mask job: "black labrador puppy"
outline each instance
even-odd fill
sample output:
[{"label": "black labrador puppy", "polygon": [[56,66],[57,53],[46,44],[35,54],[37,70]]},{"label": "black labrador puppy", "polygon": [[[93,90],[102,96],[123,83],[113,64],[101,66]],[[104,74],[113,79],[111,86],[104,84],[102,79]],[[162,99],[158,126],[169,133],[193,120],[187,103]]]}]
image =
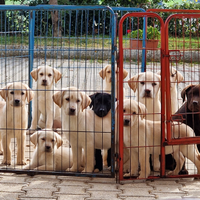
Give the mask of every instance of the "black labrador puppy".
[{"label": "black labrador puppy", "polygon": [[[200,136],[200,85],[189,85],[182,90],[181,95],[182,98],[184,103],[179,109],[172,117],[172,120],[175,121],[180,121],[185,124],[191,127],[194,131],[196,136]],[[175,168],[175,161],[171,155],[167,155],[166,158],[166,163],[169,167],[170,165],[172,166],[168,168]],[[188,173],[187,169],[186,171],[185,164],[182,169],[179,173],[180,174],[188,174]],[[197,144],[197,147],[200,152],[200,144]],[[187,101],[185,102],[185,97],[187,97]]]},{"label": "black labrador puppy", "polygon": [[[90,97],[92,101],[90,105],[90,108],[92,108],[97,116],[102,118],[106,116],[110,110],[111,108],[111,95],[107,93],[97,93],[90,95]],[[102,171],[103,167],[103,161],[101,151],[100,149],[95,149],[95,158],[96,162],[95,169],[99,169],[99,171]],[[107,160],[108,166],[111,166],[111,149],[109,149],[108,152]]]}]

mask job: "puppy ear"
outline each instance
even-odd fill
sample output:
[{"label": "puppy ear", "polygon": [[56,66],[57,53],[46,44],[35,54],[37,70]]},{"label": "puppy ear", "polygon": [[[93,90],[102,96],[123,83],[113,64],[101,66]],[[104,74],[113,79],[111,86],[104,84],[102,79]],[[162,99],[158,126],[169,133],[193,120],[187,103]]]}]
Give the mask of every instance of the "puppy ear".
[{"label": "puppy ear", "polygon": [[30,137],[30,141],[36,146],[38,142],[38,138],[40,133],[41,132],[37,131],[33,133]]},{"label": "puppy ear", "polygon": [[123,70],[123,78],[124,80],[127,76],[128,74],[128,71],[124,69]]},{"label": "puppy ear", "polygon": [[54,73],[54,77],[55,83],[58,83],[56,82],[62,78],[62,75],[57,69],[53,69]]},{"label": "puppy ear", "polygon": [[160,88],[161,86],[161,76],[157,74],[154,75],[159,79],[159,84],[158,82]]},{"label": "puppy ear", "polygon": [[0,94],[5,101],[6,101],[8,94],[8,90],[11,85],[13,84],[11,83],[7,84],[4,88],[3,86],[2,90],[0,90]]},{"label": "puppy ear", "polygon": [[62,100],[63,92],[65,91],[59,91],[55,93],[52,97],[54,102],[61,108],[62,106]]},{"label": "puppy ear", "polygon": [[89,106],[91,102],[91,98],[86,94],[84,92],[80,92],[82,100],[82,111]]},{"label": "puppy ear", "polygon": [[142,120],[143,119],[144,119],[146,115],[147,111],[148,113],[147,109],[145,105],[139,102],[138,101],[138,105],[141,115],[140,115]]},{"label": "puppy ear", "polygon": [[91,98],[91,102],[89,106],[91,108],[93,105],[94,107],[94,101],[97,93],[93,94],[89,96]]},{"label": "puppy ear", "polygon": [[194,87],[194,85],[189,85],[183,89],[181,93],[181,96],[183,100],[184,103],[185,100],[185,95],[187,95],[187,94],[190,90],[190,89]]},{"label": "puppy ear", "polygon": [[54,133],[56,137],[57,147],[58,149],[63,143],[63,141],[60,135],[55,132],[56,133]]},{"label": "puppy ear", "polygon": [[100,71],[99,72],[100,77],[103,79],[105,79],[106,75],[106,72],[107,68],[111,65],[108,65],[106,66]]},{"label": "puppy ear", "polygon": [[177,71],[176,77],[177,83],[179,83],[183,81],[184,79],[183,75],[179,72]]},{"label": "puppy ear", "polygon": [[38,72],[41,68],[40,66],[39,68],[32,70],[30,73],[32,77],[36,82],[38,78]]},{"label": "puppy ear", "polygon": [[29,85],[24,84],[24,85],[26,88],[26,94],[27,102],[29,102],[33,99],[34,95],[34,92],[27,86]]},{"label": "puppy ear", "polygon": [[132,77],[132,78],[128,80],[128,84],[131,89],[135,92],[136,92],[137,88],[137,82],[140,74],[138,74]]}]

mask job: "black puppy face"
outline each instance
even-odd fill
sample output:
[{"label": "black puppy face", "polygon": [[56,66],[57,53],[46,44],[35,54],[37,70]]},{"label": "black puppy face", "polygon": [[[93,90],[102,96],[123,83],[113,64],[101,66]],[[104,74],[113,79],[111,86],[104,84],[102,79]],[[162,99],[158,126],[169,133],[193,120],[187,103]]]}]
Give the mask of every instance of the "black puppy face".
[{"label": "black puppy face", "polygon": [[187,97],[187,101],[188,109],[194,112],[199,112],[200,110],[200,85],[192,85],[188,87],[184,92]]},{"label": "black puppy face", "polygon": [[91,104],[90,105],[94,111],[97,116],[102,117],[106,116],[111,108],[111,95],[107,93],[96,93],[92,95],[90,95],[90,97],[92,100]]}]

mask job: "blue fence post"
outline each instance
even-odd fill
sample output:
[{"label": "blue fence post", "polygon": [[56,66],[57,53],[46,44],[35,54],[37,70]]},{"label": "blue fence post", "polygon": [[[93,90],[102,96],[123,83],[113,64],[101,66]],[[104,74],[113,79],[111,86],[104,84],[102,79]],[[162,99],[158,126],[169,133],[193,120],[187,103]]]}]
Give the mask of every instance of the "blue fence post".
[{"label": "blue fence post", "polygon": [[[31,10],[33,11],[30,11],[29,16],[29,81],[28,83],[30,88],[32,88],[32,78],[30,74],[30,73],[33,69],[34,52],[34,37],[35,21],[35,10]],[[32,100],[29,104],[29,116],[28,127],[30,127],[32,118],[31,112],[32,114]]]}]

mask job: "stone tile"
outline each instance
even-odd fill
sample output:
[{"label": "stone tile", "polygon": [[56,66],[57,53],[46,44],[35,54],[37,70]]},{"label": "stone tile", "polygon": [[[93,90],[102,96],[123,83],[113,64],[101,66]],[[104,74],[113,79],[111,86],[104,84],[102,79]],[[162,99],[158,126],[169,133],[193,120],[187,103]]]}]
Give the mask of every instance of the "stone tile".
[{"label": "stone tile", "polygon": [[129,196],[136,197],[155,197],[153,196],[155,195],[151,194],[152,188],[151,189],[145,188],[146,189],[142,188],[141,189],[132,187],[133,188],[127,188],[123,189],[121,195],[120,193],[119,197],[131,197]]},{"label": "stone tile", "polygon": [[118,199],[118,196],[120,199],[119,193],[120,195],[120,192],[116,192],[110,191],[112,192],[104,191],[88,191],[88,192],[91,196],[91,197],[87,199],[93,200],[92,199],[98,200],[96,199],[100,200],[99,199],[107,200],[111,200]]},{"label": "stone tile", "polygon": [[2,192],[6,192],[19,193],[23,193],[23,191],[21,190],[23,186],[24,186],[26,185],[22,184],[17,183],[19,184],[11,183],[0,183],[0,191]]},{"label": "stone tile", "polygon": [[109,191],[107,192],[114,191],[119,191],[120,193],[120,190],[118,189],[116,184],[109,184],[103,183],[105,184],[99,183],[90,183],[91,187],[92,186],[89,190],[88,188],[87,191],[95,191],[93,190],[98,191],[102,191],[100,190],[105,191]]},{"label": "stone tile", "polygon": [[30,198],[35,197],[40,198],[45,197],[45,199],[50,199],[54,198],[54,199],[56,198],[52,196],[52,191],[48,189],[42,189],[44,188],[38,189],[34,188],[36,189],[27,190],[26,193],[27,194],[21,195],[20,194],[20,198]]},{"label": "stone tile", "polygon": [[0,199],[3,200],[11,200],[18,199],[18,196],[21,194],[19,193],[12,193],[14,192],[10,193],[4,192],[0,192]]},{"label": "stone tile", "polygon": [[171,200],[175,200],[182,199],[182,196],[185,194],[178,193],[180,194],[174,193],[154,193],[156,199],[162,200],[161,199]]},{"label": "stone tile", "polygon": [[39,180],[38,181],[36,180],[32,181],[27,186],[23,187],[23,190],[27,190],[38,189],[44,188],[42,189],[49,189],[53,191],[57,191],[56,187],[54,186],[55,184],[54,182]]},{"label": "stone tile", "polygon": [[[38,200],[38,197],[33,198],[35,197],[32,198],[31,196],[30,198],[28,197],[26,198],[19,198],[16,200]],[[57,200],[57,197],[50,197],[48,198],[43,198],[43,200],[51,199],[52,200]],[[41,200],[41,199],[40,198],[40,200]]]},{"label": "stone tile", "polygon": [[155,198],[153,197],[141,197],[137,196],[139,197],[126,197],[125,200],[155,200]]},{"label": "stone tile", "polygon": [[59,190],[59,192],[55,192],[54,195],[55,196],[58,194],[64,194],[79,195],[86,194],[87,184],[85,187],[84,183],[82,186],[77,186],[73,185],[75,186],[70,186],[70,185],[66,187],[67,186],[57,186],[57,187]]},{"label": "stone tile", "polygon": [[90,195],[88,194],[84,195],[59,195],[58,200],[84,200],[90,197]]},{"label": "stone tile", "polygon": [[75,181],[71,180],[64,180],[66,179],[60,181],[62,182],[55,185],[59,187],[60,186],[73,186],[73,185],[77,186],[81,186],[86,185],[87,187],[91,187],[91,186],[87,184],[89,183],[82,181],[84,182],[76,180]]},{"label": "stone tile", "polygon": [[12,176],[2,176],[0,179],[0,183],[15,183],[16,184],[20,183],[23,184],[28,182],[26,181],[27,177]]},{"label": "stone tile", "polygon": [[192,198],[196,198],[200,199],[200,191],[194,190],[196,191],[192,190],[194,191],[188,191],[186,195],[184,195],[185,199],[187,197],[188,199],[188,197]]}]

